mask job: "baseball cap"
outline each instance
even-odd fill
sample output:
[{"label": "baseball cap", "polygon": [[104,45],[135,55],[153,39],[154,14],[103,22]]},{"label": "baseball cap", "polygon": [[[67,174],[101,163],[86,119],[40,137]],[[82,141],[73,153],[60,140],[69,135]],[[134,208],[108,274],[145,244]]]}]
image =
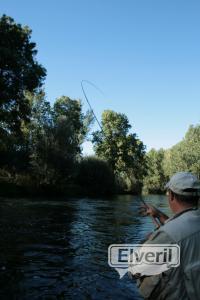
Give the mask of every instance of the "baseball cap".
[{"label": "baseball cap", "polygon": [[196,176],[189,172],[179,172],[177,173],[171,177],[170,181],[166,184],[165,188],[168,189],[172,190],[175,193],[180,195],[191,196],[196,196],[200,195],[200,182]]}]

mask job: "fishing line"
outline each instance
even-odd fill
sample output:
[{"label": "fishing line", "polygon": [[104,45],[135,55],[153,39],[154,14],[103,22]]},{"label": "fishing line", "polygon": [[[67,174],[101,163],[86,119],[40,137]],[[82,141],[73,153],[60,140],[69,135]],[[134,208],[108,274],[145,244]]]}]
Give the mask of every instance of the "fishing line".
[{"label": "fishing line", "polygon": [[81,87],[85,98],[91,110],[93,115],[99,126],[102,131],[103,131],[103,129],[93,109],[90,103],[84,88],[84,84],[82,83],[86,83],[89,84],[99,91],[102,95],[103,93],[96,85],[91,82],[87,80],[82,80],[81,83]]}]

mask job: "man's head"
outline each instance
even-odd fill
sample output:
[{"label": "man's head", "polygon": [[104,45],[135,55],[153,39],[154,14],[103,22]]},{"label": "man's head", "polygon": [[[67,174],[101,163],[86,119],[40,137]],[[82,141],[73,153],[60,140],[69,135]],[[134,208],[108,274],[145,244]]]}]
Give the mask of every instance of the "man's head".
[{"label": "man's head", "polygon": [[196,176],[189,172],[179,172],[174,175],[166,185],[166,189],[168,189],[168,195],[169,205],[172,211],[176,213],[177,213],[185,209],[192,207],[197,207],[200,194],[200,182]]}]

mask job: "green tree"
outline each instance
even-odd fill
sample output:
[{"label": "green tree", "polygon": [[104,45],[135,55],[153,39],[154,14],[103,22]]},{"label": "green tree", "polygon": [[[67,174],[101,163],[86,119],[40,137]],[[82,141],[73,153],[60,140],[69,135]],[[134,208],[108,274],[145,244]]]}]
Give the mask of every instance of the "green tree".
[{"label": "green tree", "polygon": [[[63,130],[63,133],[64,143],[67,143],[68,147],[76,148],[76,152],[80,154],[82,149],[81,146],[83,142],[89,133],[90,127],[93,121],[93,116],[91,111],[87,111],[85,115],[82,111],[82,104],[80,100],[73,100],[66,96],[62,96],[55,101],[54,108],[54,122],[55,126],[61,130]],[[68,142],[66,139],[66,135],[68,131]]]},{"label": "green tree", "polygon": [[164,167],[164,171],[167,177],[170,178],[174,173],[188,170],[187,165],[187,161],[185,158],[183,153],[184,145],[183,141],[182,141],[178,143],[171,148],[167,150],[164,156],[164,164],[163,162]]},{"label": "green tree", "polygon": [[79,164],[78,172],[76,180],[78,184],[82,187],[82,191],[86,194],[93,195],[104,195],[113,194],[115,191],[115,179],[114,174],[112,170],[106,161],[103,160],[94,156],[90,156],[82,158]]},{"label": "green tree", "polygon": [[164,159],[165,151],[162,149],[158,150],[152,149],[147,153],[146,157],[147,163],[147,173],[144,179],[143,184],[143,193],[147,194],[150,193],[160,193],[164,192],[164,187],[166,183],[167,179],[165,174],[164,171]]},{"label": "green tree", "polygon": [[45,92],[41,92],[36,94],[27,93],[26,96],[29,101],[31,105],[31,115],[30,122],[23,126],[23,132],[25,139],[27,143],[27,151],[29,154],[29,171],[33,177],[37,180],[38,185],[45,184],[51,182],[51,178],[55,175],[49,166],[48,160],[50,155],[50,149],[52,148],[53,140],[53,123],[52,114],[53,112],[49,102],[46,99]]},{"label": "green tree", "polygon": [[9,172],[15,173],[27,169],[28,165],[29,154],[27,151],[27,141],[25,138],[23,131],[30,120],[31,114],[31,106],[29,100],[26,96],[26,91],[35,93],[40,89],[46,74],[46,70],[36,61],[36,56],[37,52],[35,43],[31,42],[31,31],[27,26],[23,27],[19,24],[16,24],[13,19],[4,15],[0,19],[0,137],[0,167],[9,170]]},{"label": "green tree", "polygon": [[128,133],[131,126],[126,115],[109,110],[105,110],[102,115],[102,130],[97,132],[93,133],[93,137],[94,149],[97,156],[107,161],[117,177],[118,177],[120,182],[123,177],[125,184],[124,188],[131,191],[135,191],[141,188],[141,184],[142,178],[145,172],[145,147],[141,141],[137,137],[136,133]]},{"label": "green tree", "polygon": [[13,19],[5,15],[0,18],[0,134],[4,136],[14,133],[18,135],[21,133],[21,123],[29,120],[30,114],[30,105],[25,95],[25,91],[34,92],[38,91],[42,84],[46,74],[46,70],[36,61],[36,56],[37,52],[35,43],[31,42],[31,31],[27,26],[23,27],[19,24],[16,24]]},{"label": "green tree", "polygon": [[41,94],[37,99],[33,100],[32,116],[29,137],[30,135],[31,155],[31,164],[35,178],[39,185],[49,185],[64,184],[73,179],[74,174],[77,161],[80,159],[81,153],[81,145],[86,137],[91,120],[91,113],[83,114],[82,111],[82,106],[80,101],[71,99],[64,96],[56,100],[56,101],[52,109],[49,103],[45,99],[45,95]]},{"label": "green tree", "polygon": [[200,125],[195,125],[197,126],[190,126],[183,140],[177,144],[167,151],[165,156],[164,163],[165,174],[170,177],[171,176],[175,173],[181,171],[190,171],[196,174],[200,177]]},{"label": "green tree", "polygon": [[200,125],[195,125],[197,126],[190,126],[185,136],[184,143],[184,154],[187,161],[187,169],[199,176],[200,179]]}]

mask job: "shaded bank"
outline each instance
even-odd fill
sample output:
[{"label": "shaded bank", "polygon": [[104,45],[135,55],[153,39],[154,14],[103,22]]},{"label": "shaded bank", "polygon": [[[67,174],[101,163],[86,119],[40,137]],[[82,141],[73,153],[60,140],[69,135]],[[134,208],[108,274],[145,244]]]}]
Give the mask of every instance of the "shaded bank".
[{"label": "shaded bank", "polygon": [[98,190],[96,188],[91,188],[91,186],[84,186],[76,184],[68,184],[62,188],[49,186],[36,187],[32,186],[20,186],[11,182],[10,183],[5,181],[6,182],[0,182],[0,196],[3,197],[13,198],[17,197],[29,197],[29,198],[41,196],[53,198],[56,197],[70,196],[71,197],[99,197],[104,196],[111,197],[115,195],[137,195],[137,193],[133,193],[126,191],[118,191],[115,187],[105,192],[103,188]]}]

